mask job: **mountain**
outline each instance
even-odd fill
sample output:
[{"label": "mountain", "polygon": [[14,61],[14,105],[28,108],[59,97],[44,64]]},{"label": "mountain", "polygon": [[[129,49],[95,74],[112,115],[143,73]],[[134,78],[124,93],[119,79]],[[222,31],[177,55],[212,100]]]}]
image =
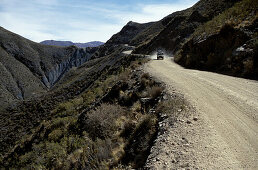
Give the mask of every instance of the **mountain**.
[{"label": "mountain", "polygon": [[75,46],[79,48],[93,47],[97,47],[104,44],[104,43],[99,41],[95,41],[84,43],[74,43],[70,41],[60,41],[50,40],[46,40],[39,43],[42,43],[40,44],[48,45],[59,46],[63,46],[65,47],[74,45]]},{"label": "mountain", "polygon": [[91,48],[83,49],[78,48],[74,46],[66,47],[61,47],[38,44],[6,30],[0,26],[0,72],[1,76],[0,81],[0,99],[1,97],[0,104],[3,105],[7,105],[15,101],[20,100],[26,99],[46,91],[50,88],[68,71],[73,67],[77,67],[81,65],[86,61],[90,59],[92,55],[96,50]]},{"label": "mountain", "polygon": [[192,7],[185,10],[176,12],[167,16],[160,21],[142,24],[131,22],[124,26],[120,32],[111,37],[104,46],[99,49],[100,57],[114,51],[114,46],[121,44],[126,44],[137,47],[132,53],[139,54],[150,54],[160,47],[168,53],[175,56],[175,61],[185,67],[216,72],[230,75],[254,79],[258,79],[257,58],[257,1],[253,0],[201,0]]},{"label": "mountain", "polygon": [[135,53],[144,53],[149,54],[156,50],[157,48],[161,47],[167,50],[167,51],[174,52],[180,49],[183,42],[201,25],[207,22],[220,13],[229,8],[236,2],[240,0],[229,0],[231,1],[223,0],[218,0],[214,1],[210,0],[201,0],[192,7],[185,10],[176,12],[169,15],[160,20],[161,21],[146,23],[142,24],[130,21],[123,27],[121,31],[111,37],[104,46],[108,47],[120,44],[128,44],[136,47]]},{"label": "mountain", "polygon": [[[13,148],[19,149],[19,145],[15,145],[27,135],[31,134],[31,130],[38,127],[44,120],[51,119],[55,117],[52,113],[60,105],[80,96],[86,91],[90,94],[85,94],[85,101],[89,99],[92,86],[95,82],[102,81],[112,74],[116,74],[122,67],[126,67],[134,59],[125,55],[121,55],[124,50],[124,46],[117,46],[116,51],[108,56],[100,57],[96,57],[95,53],[98,49],[98,47],[79,48],[74,46],[64,47],[45,45],[33,42],[27,39],[0,27],[0,101],[0,160],[2,160],[3,156],[13,152]],[[4,166],[2,161],[0,161],[0,167]],[[76,117],[82,112],[76,112]],[[86,106],[80,108],[84,110]],[[10,162],[6,162],[10,167]]]},{"label": "mountain", "polygon": [[153,22],[142,24],[141,24],[134,22],[130,21],[124,26],[120,32],[114,35],[107,41],[106,45],[123,44],[131,44],[135,45],[138,43],[131,43],[131,42],[133,39],[135,37],[145,29],[149,27],[153,24]]},{"label": "mountain", "polygon": [[[150,87],[140,84],[141,75],[134,69],[145,60],[143,59],[121,53],[127,48],[122,45],[118,45],[112,54],[101,57],[93,57],[97,48],[91,48],[81,49],[73,46],[67,47],[60,47],[38,44],[1,28],[0,39],[1,44],[0,53],[1,65],[5,71],[0,78],[2,88],[0,93],[5,92],[10,95],[4,95],[6,103],[8,107],[1,105],[0,114],[0,168],[5,169],[11,168],[18,169],[22,167],[26,169],[30,167],[37,168],[59,167],[62,169],[70,169],[74,168],[79,169],[106,169],[109,165],[100,163],[111,158],[115,164],[117,158],[122,159],[120,152],[114,156],[113,154],[118,149],[122,151],[124,146],[127,146],[128,153],[134,146],[133,142],[129,141],[129,137],[118,137],[117,134],[124,133],[128,134],[127,129],[123,128],[125,119],[129,121],[133,115],[127,113],[131,112],[129,106],[140,103],[140,93]],[[136,135],[130,131],[131,139],[142,138],[143,148],[145,154],[148,150],[148,145],[154,134],[155,124],[157,117],[138,119],[138,116],[133,125],[130,129],[140,129],[143,119],[150,123],[145,129],[144,134]],[[16,94],[8,89],[15,86],[27,95],[18,101],[12,100],[11,96]],[[80,147],[86,155],[70,156],[76,153]],[[49,87],[44,84],[44,75],[48,83],[50,78],[57,78],[52,80]],[[133,79],[128,79],[128,76],[134,71],[135,75]],[[37,95],[33,96],[26,92],[30,90]],[[94,117],[88,118],[90,111]],[[124,90],[124,97],[119,95]],[[136,154],[138,150],[134,151],[129,154]],[[139,109],[136,114],[142,115]],[[96,115],[100,122],[94,118]],[[101,155],[108,153],[107,157]],[[5,81],[11,82],[5,85]],[[35,89],[29,89],[32,85]],[[153,81],[151,85],[156,85]],[[116,122],[121,122],[118,126]],[[41,156],[36,155],[41,152]],[[74,158],[79,160],[74,162]],[[133,158],[128,161],[134,161]],[[90,162],[86,161],[91,158]],[[103,119],[105,123],[101,123]]]},{"label": "mountain", "polygon": [[[157,22],[153,23],[148,27],[142,30],[130,40],[129,45],[133,45],[137,46],[133,53],[138,54],[150,54],[160,47],[168,53],[175,56],[175,61],[179,64],[187,68],[206,70],[240,77],[244,77],[254,79],[258,79],[257,46],[257,1],[253,0],[219,0],[215,1],[211,0],[201,0],[192,7],[182,11],[176,12],[168,16]],[[136,43],[140,41],[141,43]]]},{"label": "mountain", "polygon": [[[230,8],[234,3],[234,1],[220,0],[215,1],[213,0],[201,0],[192,7],[182,11],[176,12],[166,17],[159,22],[164,23],[164,28],[153,38],[148,42],[141,45],[134,52],[141,53],[151,53],[158,48],[164,48],[166,51],[174,53],[180,49],[182,44],[200,25],[207,22],[217,15],[224,11],[226,9]],[[151,34],[150,32],[146,34]]]},{"label": "mountain", "polygon": [[[0,164],[0,168],[49,169],[108,169],[122,163],[121,167],[132,165],[135,169],[145,163],[142,154],[148,157],[149,144],[153,143],[156,128],[159,124],[156,114],[146,114],[144,110],[149,109],[153,111],[153,106],[145,100],[147,95],[156,96],[162,92],[161,85],[150,79],[148,74],[141,75],[137,67],[146,61],[139,54],[150,54],[158,48],[162,48],[169,53],[174,55],[174,60],[178,63],[187,68],[206,70],[237,76],[258,79],[257,38],[257,0],[201,0],[192,7],[170,14],[159,21],[142,24],[130,21],[116,34],[111,37],[105,44],[98,47],[79,48],[69,42],[64,42],[68,47],[35,43],[0,27]],[[133,54],[129,55],[122,53],[129,48],[134,48]],[[149,99],[158,102],[160,98]],[[175,106],[167,102],[162,108],[166,105]]]}]

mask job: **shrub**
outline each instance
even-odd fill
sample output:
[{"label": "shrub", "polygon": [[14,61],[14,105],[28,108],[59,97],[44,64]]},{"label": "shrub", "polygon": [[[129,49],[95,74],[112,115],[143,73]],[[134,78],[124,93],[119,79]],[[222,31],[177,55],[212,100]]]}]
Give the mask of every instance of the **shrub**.
[{"label": "shrub", "polygon": [[148,92],[149,96],[153,99],[154,99],[160,96],[164,89],[163,87],[155,86],[150,88],[149,87]]},{"label": "shrub", "polygon": [[252,73],[254,65],[254,63],[252,59],[248,59],[244,61],[243,60],[244,69],[244,73],[242,74],[247,75],[248,75]]},{"label": "shrub", "polygon": [[157,117],[152,115],[145,115],[136,127],[133,132],[130,138],[128,143],[125,148],[125,155],[122,160],[123,163],[129,165],[127,164],[132,164],[133,168],[139,168],[143,166],[146,160],[148,155],[148,151],[150,146],[150,142],[151,142],[154,136],[156,131]]},{"label": "shrub", "polygon": [[87,115],[87,117],[84,123],[86,131],[88,132],[91,138],[96,139],[97,137],[103,139],[110,137],[118,127],[116,126],[115,121],[119,116],[123,115],[124,110],[123,109],[123,108],[117,105],[103,104],[94,110],[90,111]]},{"label": "shrub", "polygon": [[144,73],[141,77],[141,79],[145,78],[146,79],[150,79],[150,77],[149,73]]},{"label": "shrub", "polygon": [[131,70],[127,69],[121,73],[118,78],[118,80],[125,82],[129,79],[130,73],[130,71]]},{"label": "shrub", "polygon": [[131,135],[133,132],[135,128],[135,123],[132,122],[132,121],[128,121],[124,123],[122,128],[122,132],[121,132],[120,136],[126,139],[128,139]]},{"label": "shrub", "polygon": [[140,78],[142,89],[143,89],[150,86],[154,86],[155,85],[155,81],[151,79],[149,74],[148,73],[144,73],[141,77],[141,80]]},{"label": "shrub", "polygon": [[52,141],[57,142],[63,135],[63,131],[59,128],[54,130],[48,135],[49,142],[50,141]]}]

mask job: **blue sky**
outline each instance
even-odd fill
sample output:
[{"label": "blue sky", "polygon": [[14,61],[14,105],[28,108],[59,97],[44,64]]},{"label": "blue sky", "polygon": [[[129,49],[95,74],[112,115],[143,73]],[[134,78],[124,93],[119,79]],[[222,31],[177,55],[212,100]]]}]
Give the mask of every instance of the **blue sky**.
[{"label": "blue sky", "polygon": [[167,15],[179,10],[186,9],[194,4],[199,0],[125,0],[127,1],[119,0],[0,0],[0,26],[34,41],[39,42],[47,39],[60,40],[69,40],[75,42],[101,41],[105,42],[114,34],[120,31],[127,22],[132,21],[142,23],[160,20]]}]

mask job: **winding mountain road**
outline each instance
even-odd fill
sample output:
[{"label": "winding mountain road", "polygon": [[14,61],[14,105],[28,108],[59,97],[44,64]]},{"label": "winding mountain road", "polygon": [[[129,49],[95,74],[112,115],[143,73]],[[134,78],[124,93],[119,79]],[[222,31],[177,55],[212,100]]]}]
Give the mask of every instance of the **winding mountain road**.
[{"label": "winding mountain road", "polygon": [[[180,163],[183,167],[202,169],[258,169],[258,81],[248,80],[209,72],[185,69],[175,63],[172,59],[167,57],[165,60],[153,60],[146,64],[145,70],[158,79],[164,82],[168,87],[168,91],[172,93],[172,87],[181,93],[189,101],[196,111],[194,116],[198,117],[198,121],[188,124],[183,125],[178,124],[176,128],[170,128],[170,133],[169,131],[166,139],[159,151],[161,156],[163,149],[166,154],[162,163],[162,156],[158,160],[159,163],[153,163],[149,169],[158,169],[175,168],[181,166],[175,165]],[[180,135],[184,137],[188,141],[181,160],[178,156],[175,158],[175,152],[182,150],[182,146],[176,142]],[[174,150],[174,152],[168,152],[168,150]],[[167,160],[171,158],[178,160]]]}]

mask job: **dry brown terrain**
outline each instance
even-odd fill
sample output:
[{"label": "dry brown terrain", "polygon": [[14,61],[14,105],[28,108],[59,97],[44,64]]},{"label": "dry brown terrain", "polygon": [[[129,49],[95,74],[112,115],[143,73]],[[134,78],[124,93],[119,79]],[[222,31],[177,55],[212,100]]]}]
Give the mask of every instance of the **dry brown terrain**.
[{"label": "dry brown terrain", "polygon": [[178,91],[191,103],[195,111],[189,116],[179,121],[172,126],[165,120],[163,125],[164,134],[159,135],[151,151],[151,153],[147,161],[146,167],[152,169],[179,169],[183,168],[188,169],[258,169],[258,121],[257,117],[258,113],[258,82],[256,81],[232,77],[224,75],[202,71],[185,69],[173,62],[170,57],[163,60],[153,60],[146,65],[145,70],[166,84],[168,91],[172,94]]}]

